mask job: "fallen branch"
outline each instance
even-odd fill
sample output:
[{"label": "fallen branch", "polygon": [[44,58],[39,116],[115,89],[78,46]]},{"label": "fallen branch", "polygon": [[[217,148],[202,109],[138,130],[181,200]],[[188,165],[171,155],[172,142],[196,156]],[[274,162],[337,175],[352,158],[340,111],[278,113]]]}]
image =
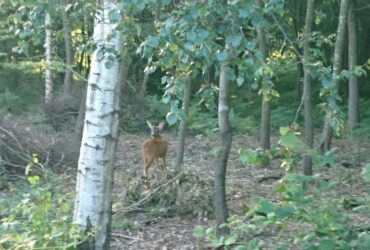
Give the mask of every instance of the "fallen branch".
[{"label": "fallen branch", "polygon": [[116,237],[124,238],[125,239],[138,241],[142,241],[142,239],[126,235],[122,234],[115,233],[111,233],[111,236]]},{"label": "fallen branch", "polygon": [[141,206],[147,202],[149,202],[151,199],[152,198],[159,193],[161,189],[167,186],[180,178],[183,174],[183,172],[180,172],[174,177],[165,183],[157,187],[151,192],[140,200],[133,204],[125,208],[118,210],[113,213],[114,215],[114,216],[126,213],[135,209],[135,210],[140,206]]}]

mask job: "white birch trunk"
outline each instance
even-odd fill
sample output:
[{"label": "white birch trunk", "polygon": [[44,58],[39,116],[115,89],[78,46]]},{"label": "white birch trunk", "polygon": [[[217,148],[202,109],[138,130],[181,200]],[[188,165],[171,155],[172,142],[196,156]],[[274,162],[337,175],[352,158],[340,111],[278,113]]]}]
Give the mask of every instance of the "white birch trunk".
[{"label": "white birch trunk", "polygon": [[51,39],[52,41],[51,23],[51,19],[50,14],[46,12],[45,17],[45,46],[44,44],[45,51],[45,61],[46,65],[45,70],[45,106],[47,109],[50,108],[53,103],[53,87],[54,89],[53,82],[53,77],[52,72],[50,68],[50,65],[53,59],[52,50],[52,46]]},{"label": "white birch trunk", "polygon": [[119,52],[122,46],[120,32],[114,34],[110,40],[106,38],[113,33],[116,25],[109,23],[108,15],[110,11],[118,9],[118,5],[109,0],[105,0],[101,2],[103,11],[96,16],[93,39],[97,44],[97,50],[92,54],[91,67],[88,82],[86,105],[86,112],[79,160],[78,165],[78,173],[76,187],[76,196],[73,222],[80,225],[82,230],[88,230],[92,227],[96,230],[94,242],[86,248],[93,249],[109,249],[109,238],[111,219],[111,210],[115,155],[118,136],[118,126],[119,76],[119,63],[115,61],[113,67],[106,68],[105,65],[107,61],[107,57],[98,52],[102,47],[109,48],[113,48]]}]

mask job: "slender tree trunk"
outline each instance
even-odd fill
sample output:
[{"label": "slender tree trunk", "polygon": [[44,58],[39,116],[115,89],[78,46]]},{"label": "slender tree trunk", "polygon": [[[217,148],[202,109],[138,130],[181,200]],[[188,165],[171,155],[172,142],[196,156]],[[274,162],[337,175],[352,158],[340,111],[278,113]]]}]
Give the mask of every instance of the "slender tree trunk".
[{"label": "slender tree trunk", "polygon": [[179,169],[183,163],[184,154],[185,142],[187,126],[187,119],[190,101],[191,89],[191,82],[187,82],[184,88],[183,101],[182,106],[182,110],[186,116],[185,120],[181,120],[180,123],[178,135],[177,153],[176,158],[176,168]]},{"label": "slender tree trunk", "polygon": [[[270,147],[270,101],[265,98],[262,99],[261,116],[261,121],[260,142],[261,148],[264,150],[268,150]],[[259,49],[262,53],[265,62],[268,54],[267,41],[265,31],[263,27],[264,26],[259,25],[257,28],[257,37],[259,45]],[[255,5],[256,3],[257,8],[261,9],[262,7],[262,1],[260,0],[255,0]]]},{"label": "slender tree trunk", "polygon": [[[291,6],[291,10],[292,12],[291,14],[293,18],[293,26],[294,30],[293,35],[294,41],[298,41],[298,34],[301,32],[303,20],[303,11],[304,1],[300,1],[292,0],[287,3],[287,5]],[[304,73],[303,64],[299,53],[300,49],[297,45],[293,45],[295,48],[295,54],[297,70],[299,76],[299,80],[296,85],[295,90],[295,101],[300,102],[302,97],[303,87],[303,83]]]},{"label": "slender tree trunk", "polygon": [[45,70],[45,106],[46,110],[49,110],[53,104],[54,100],[54,96],[53,92],[54,88],[53,78],[52,69],[51,71],[50,66],[51,64],[53,59],[52,44],[51,39],[52,41],[52,37],[51,24],[52,26],[50,14],[46,12],[45,17],[45,46],[44,44],[45,50],[45,61],[46,65]]},{"label": "slender tree trunk", "polygon": [[84,123],[86,108],[86,102],[87,90],[87,86],[86,86],[83,91],[81,100],[78,114],[75,126],[75,133],[77,138],[81,139],[83,131]]},{"label": "slender tree trunk", "polygon": [[232,141],[232,137],[231,130],[229,122],[229,84],[227,80],[227,72],[228,68],[227,64],[222,64],[221,67],[219,85],[218,121],[220,133],[221,145],[221,149],[217,158],[217,161],[215,165],[215,172],[214,195],[214,202],[216,217],[216,233],[218,238],[228,233],[228,229],[225,227],[221,227],[221,225],[227,223],[228,213],[228,208],[226,200],[226,192],[225,187],[226,175],[227,163],[230,149]]},{"label": "slender tree trunk", "polygon": [[[357,35],[356,18],[354,10],[353,12],[354,6],[354,2],[349,3],[348,20],[348,62],[349,70],[352,71],[354,70],[357,63]],[[358,124],[359,120],[359,109],[358,100],[359,96],[358,85],[358,76],[352,76],[349,80],[348,118],[347,124],[350,129],[352,129]]]},{"label": "slender tree trunk", "polygon": [[73,221],[80,226],[83,231],[95,230],[94,237],[85,243],[85,248],[94,249],[109,249],[111,218],[113,181],[114,173],[115,154],[118,136],[119,85],[119,65],[117,61],[109,69],[105,67],[108,58],[98,55],[101,48],[112,49],[121,52],[122,45],[120,32],[116,32],[114,36],[110,36],[114,30],[115,25],[104,20],[109,20],[109,12],[120,8],[115,2],[108,0],[104,0],[100,2],[103,11],[97,14],[93,38],[97,44],[97,48],[92,56],[92,62],[89,76],[86,105],[86,113],[78,166],[78,170],[76,188],[76,195]]},{"label": "slender tree trunk", "polygon": [[[304,43],[304,55],[303,59],[304,63],[304,87],[303,96],[304,106],[305,128],[305,143],[309,148],[313,148],[313,123],[312,100],[312,92],[311,87],[312,83],[310,68],[310,40],[312,27],[314,8],[314,0],[308,0],[307,3],[306,17],[304,31],[303,35]],[[303,162],[303,171],[305,175],[312,175],[312,160],[310,156],[306,155]]]},{"label": "slender tree trunk", "polygon": [[145,70],[143,78],[139,86],[137,87],[139,87],[137,99],[138,103],[141,103],[144,97],[146,91],[147,85],[149,78],[149,74],[150,74],[149,70]]},{"label": "slender tree trunk", "polygon": [[[68,96],[71,95],[71,88],[73,77],[72,67],[73,65],[73,53],[71,35],[71,30],[68,13],[64,11],[63,12],[63,29],[64,35],[66,62],[66,66],[64,78],[63,93],[64,96]],[[67,2],[64,4],[67,5]]]},{"label": "slender tree trunk", "polygon": [[[303,88],[304,83],[303,85],[302,79],[304,79],[304,67],[298,54],[296,54],[297,72],[298,72],[299,80],[297,83],[296,88],[296,94],[295,98],[298,103],[301,99],[304,86]],[[299,51],[299,49],[297,46],[297,51]]]},{"label": "slender tree trunk", "polygon": [[121,63],[120,72],[120,80],[122,85],[121,90],[120,96],[121,104],[124,105],[128,104],[129,100],[128,98],[129,94],[128,83],[129,65],[130,58],[129,60],[128,55],[126,55],[124,59]]},{"label": "slender tree trunk", "polygon": [[[347,17],[348,12],[349,0],[341,0],[338,26],[334,52],[332,80],[335,85],[337,90],[339,86],[339,77],[342,66],[342,61],[345,38],[345,33]],[[320,146],[321,151],[324,152],[329,151],[330,149],[333,131],[330,125],[330,121],[331,115],[327,114],[325,118],[325,122],[322,135]]]},{"label": "slender tree trunk", "polygon": [[147,85],[149,78],[149,71],[145,71],[144,74],[142,81],[139,85],[139,89],[138,94],[136,100],[136,105],[135,105],[138,111],[139,116],[141,120],[144,120],[147,110],[145,109],[143,105],[142,105],[146,90]]}]

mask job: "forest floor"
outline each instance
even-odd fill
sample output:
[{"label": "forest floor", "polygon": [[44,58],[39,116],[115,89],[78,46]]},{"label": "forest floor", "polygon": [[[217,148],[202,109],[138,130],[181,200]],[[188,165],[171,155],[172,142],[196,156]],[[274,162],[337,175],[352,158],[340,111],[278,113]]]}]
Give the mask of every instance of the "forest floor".
[{"label": "forest floor", "polygon": [[[170,145],[167,156],[169,172],[169,177],[163,178],[164,173],[154,166],[149,170],[149,176],[146,182],[141,179],[141,175],[143,168],[140,146],[147,136],[128,134],[122,134],[117,150],[117,164],[115,178],[115,187],[113,209],[112,236],[111,249],[151,249],[155,250],[178,249],[212,249],[204,240],[198,239],[193,235],[195,226],[199,225],[206,228],[215,226],[213,216],[207,212],[207,204],[198,204],[209,202],[212,207],[212,190],[213,168],[219,146],[217,139],[211,139],[204,136],[188,137],[186,143],[183,169],[190,177],[178,181],[174,169],[176,146],[176,135],[164,134]],[[248,203],[255,197],[259,196],[273,201],[277,199],[272,191],[285,172],[280,166],[280,159],[274,160],[268,168],[256,167],[244,165],[239,161],[238,149],[255,148],[258,144],[256,137],[234,136],[228,163],[226,187],[230,214],[241,214],[248,209]],[[361,176],[362,165],[370,161],[370,144],[366,142],[350,142],[334,141],[334,146],[338,148],[339,162],[346,162],[353,163],[346,167],[339,165],[332,168],[321,168],[314,171],[319,171],[323,178],[339,180],[336,189],[331,191],[331,195],[343,194],[354,195],[367,195],[367,188],[357,181]],[[166,206],[166,199],[176,199],[184,193],[198,194],[198,199],[186,198],[174,201],[178,206]],[[275,235],[265,235],[266,243],[264,249],[273,249],[269,245],[279,246]],[[181,186],[178,182],[187,182],[194,182],[188,186],[184,186],[185,191],[181,193]],[[181,214],[170,209],[178,209],[185,212]],[[360,219],[370,221],[369,217]],[[148,182],[152,188],[147,188]],[[155,180],[159,174],[159,181]]]}]

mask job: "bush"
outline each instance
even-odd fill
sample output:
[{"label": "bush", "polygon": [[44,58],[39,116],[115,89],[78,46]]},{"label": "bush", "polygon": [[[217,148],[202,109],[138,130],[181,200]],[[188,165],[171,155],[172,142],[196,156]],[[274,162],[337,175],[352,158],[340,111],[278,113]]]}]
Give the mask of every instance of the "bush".
[{"label": "bush", "polygon": [[[286,174],[273,191],[278,194],[274,202],[261,197],[255,197],[248,202],[248,211],[242,215],[235,215],[230,217],[228,223],[222,226],[230,228],[230,234],[217,239],[214,229],[207,229],[197,226],[194,233],[196,237],[205,239],[216,247],[224,246],[228,249],[274,249],[285,250],[293,248],[318,250],[323,249],[357,249],[361,250],[370,249],[370,234],[367,222],[370,211],[370,196],[357,195],[334,197],[332,191],[341,180],[330,180],[319,175],[307,176],[297,173],[297,166],[300,162],[296,157],[307,154],[311,156],[316,166],[333,165],[334,159],[332,154],[321,155],[313,150],[308,150],[298,137],[287,128],[281,128],[280,148],[282,161],[292,172]],[[362,172],[363,185],[370,183],[370,164],[366,164]],[[248,156],[241,159],[253,159],[257,157],[251,157],[252,152],[248,151]],[[357,184],[362,180],[357,180]],[[268,239],[264,235],[269,235]]]},{"label": "bush", "polygon": [[62,247],[71,249],[76,246],[80,237],[76,227],[72,225],[72,206],[70,198],[58,191],[58,185],[55,177],[49,174],[47,179],[42,179],[37,176],[30,176],[27,178],[28,184],[22,186],[24,188],[19,188],[19,182],[17,190],[11,190],[19,195],[8,199],[1,199],[0,206],[0,211],[2,211],[2,216],[0,228],[0,249],[25,249]]}]

